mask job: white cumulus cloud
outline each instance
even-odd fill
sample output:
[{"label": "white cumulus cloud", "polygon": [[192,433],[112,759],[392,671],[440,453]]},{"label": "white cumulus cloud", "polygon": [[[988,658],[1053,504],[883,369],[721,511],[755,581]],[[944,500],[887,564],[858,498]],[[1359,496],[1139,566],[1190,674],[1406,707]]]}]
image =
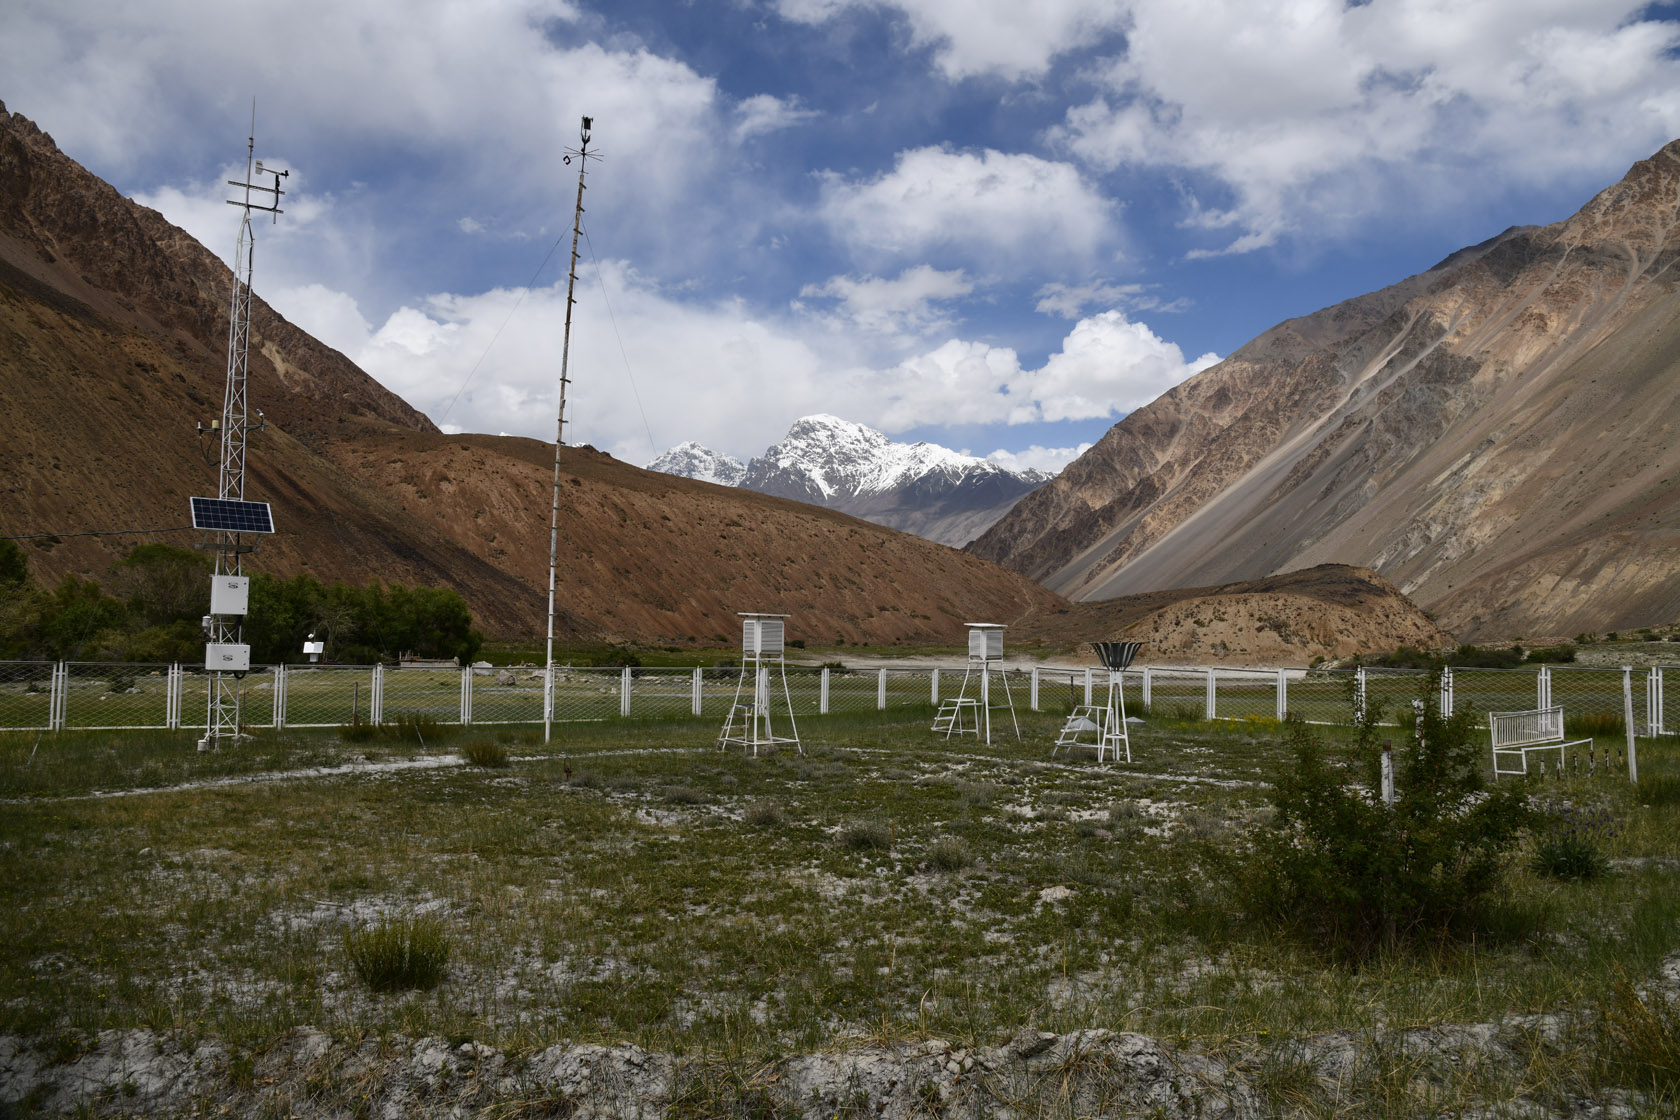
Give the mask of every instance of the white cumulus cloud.
[{"label": "white cumulus cloud", "polygon": [[1070,164],[992,150],[971,152],[929,147],[900,152],[891,170],[867,181],[851,181],[830,173],[823,185],[822,214],[834,235],[861,254],[898,258],[935,254],[1000,266],[1011,260],[1038,268],[1057,262],[1079,262],[1114,250],[1119,238],[1111,203]]}]

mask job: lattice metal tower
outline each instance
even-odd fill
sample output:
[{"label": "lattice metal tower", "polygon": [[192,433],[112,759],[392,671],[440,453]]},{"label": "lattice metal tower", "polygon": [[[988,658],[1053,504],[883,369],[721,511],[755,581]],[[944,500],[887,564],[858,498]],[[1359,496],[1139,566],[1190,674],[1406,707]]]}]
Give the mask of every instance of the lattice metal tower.
[{"label": "lattice metal tower", "polygon": [[554,461],[551,520],[545,684],[544,689],[544,742],[550,739],[555,705],[553,656],[559,517],[561,450],[563,445],[567,388],[569,384],[569,344],[571,335],[578,253],[587,166],[589,159],[600,159],[600,154],[589,150],[592,131],[592,117],[584,116],[581,120],[579,148],[566,150],[564,162],[570,164],[575,157],[578,164],[578,180],[569,264],[557,417],[557,432]]},{"label": "lattice metal tower", "polygon": [[[290,172],[265,168],[261,160],[254,160],[254,106],[251,133],[248,137],[246,174],[243,179],[227,181],[242,192],[241,197],[227,201],[242,210],[233,270],[224,401],[221,419],[205,431],[220,435],[218,497],[224,502],[244,502],[247,431],[263,427],[262,412],[256,409],[258,423],[250,424],[247,391],[254,252],[253,211],[270,213],[272,223],[282,211],[279,204],[284,194],[279,182]],[[199,749],[216,747],[223,738],[234,739],[240,735],[242,679],[249,666],[249,648],[242,643],[243,602],[237,594],[230,599],[222,595],[231,586],[243,587],[242,557],[256,546],[244,542],[250,532],[225,527],[214,529],[210,545],[215,552],[211,613],[207,618],[207,667],[212,676],[207,704],[206,735]],[[264,186],[251,180],[264,175],[272,176],[273,186]]]}]

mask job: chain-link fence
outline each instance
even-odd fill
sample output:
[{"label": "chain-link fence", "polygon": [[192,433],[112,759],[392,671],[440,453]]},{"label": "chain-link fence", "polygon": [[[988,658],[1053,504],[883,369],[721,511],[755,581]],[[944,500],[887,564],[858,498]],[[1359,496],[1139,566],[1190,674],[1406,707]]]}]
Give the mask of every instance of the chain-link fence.
[{"label": "chain-link fence", "polygon": [[[1324,724],[1349,724],[1361,705],[1376,709],[1384,723],[1409,720],[1412,702],[1435,681],[1442,710],[1483,713],[1563,706],[1566,731],[1573,736],[1623,736],[1630,710],[1636,736],[1680,733],[1680,713],[1667,706],[1663,667],[1633,670],[1544,665],[1537,670],[1457,668],[1435,677],[1421,671],[1162,667],[1132,668],[1121,674],[1130,714],[1163,720],[1275,721],[1286,715]],[[292,665],[255,667],[239,682],[240,722],[245,727],[319,727],[418,719],[444,724],[529,724],[543,721],[545,674],[541,667],[487,668]],[[196,666],[119,663],[0,661],[0,730],[205,728],[213,676]],[[753,694],[750,668],[556,667],[553,674],[553,717],[557,722],[708,717],[722,719],[739,697]],[[976,666],[896,668],[767,666],[768,686],[777,703],[789,701],[796,717],[936,708],[944,700],[982,697],[982,675]],[[1105,669],[1049,666],[1001,671],[994,665],[983,683],[990,705],[1057,714],[1106,699],[1110,676]]]}]

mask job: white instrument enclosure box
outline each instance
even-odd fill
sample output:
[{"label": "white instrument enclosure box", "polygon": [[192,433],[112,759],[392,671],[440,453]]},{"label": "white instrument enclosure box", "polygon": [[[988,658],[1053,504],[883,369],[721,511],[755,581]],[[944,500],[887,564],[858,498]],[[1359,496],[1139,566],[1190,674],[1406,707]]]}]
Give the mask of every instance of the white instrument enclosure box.
[{"label": "white instrument enclosure box", "polygon": [[250,669],[250,645],[242,643],[207,643],[206,648],[206,671],[245,672]]},{"label": "white instrument enclosure box", "polygon": [[248,612],[250,578],[236,575],[216,575],[212,577],[211,592],[211,614],[221,616],[245,616]]}]

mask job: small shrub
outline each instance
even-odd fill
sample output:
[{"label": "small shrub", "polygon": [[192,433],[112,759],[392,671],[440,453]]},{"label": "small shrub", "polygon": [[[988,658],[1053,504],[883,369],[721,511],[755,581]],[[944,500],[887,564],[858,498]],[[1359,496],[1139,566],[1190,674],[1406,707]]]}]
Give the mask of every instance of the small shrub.
[{"label": "small shrub", "polygon": [[946,836],[938,839],[929,846],[927,862],[929,866],[939,871],[952,872],[968,867],[974,862],[974,856],[967,842],[960,837]]},{"label": "small shrub", "polygon": [[466,745],[461,752],[469,764],[484,768],[505,768],[511,763],[508,748],[500,742],[479,740]]},{"label": "small shrub", "polygon": [[135,680],[132,675],[118,670],[109,679],[107,687],[108,692],[116,694],[126,694],[135,688]]},{"label": "small shrub", "polygon": [[1527,663],[1574,663],[1577,658],[1577,648],[1575,644],[1566,642],[1556,646],[1535,648],[1529,651],[1526,658]]},{"label": "small shrub", "polygon": [[1487,789],[1482,767],[1483,736],[1469,709],[1443,717],[1436,704],[1439,681],[1433,673],[1424,685],[1422,736],[1404,735],[1395,751],[1397,800],[1390,809],[1368,792],[1379,787],[1380,738],[1393,732],[1379,727],[1380,707],[1371,703],[1362,715],[1352,758],[1332,758],[1304,723],[1291,719],[1288,730],[1293,761],[1270,775],[1275,822],[1256,842],[1252,858],[1233,859],[1229,871],[1249,912],[1271,918],[1338,958],[1363,958],[1377,950],[1476,934],[1483,929],[1497,895],[1506,862],[1533,815],[1518,786]]},{"label": "small shrub", "polygon": [[344,947],[354,971],[373,991],[386,992],[416,989],[428,990],[439,984],[446,974],[450,948],[448,936],[441,921],[422,917],[409,919],[385,919],[374,925],[344,933]]},{"label": "small shrub", "polygon": [[772,827],[781,825],[786,817],[780,804],[767,800],[758,800],[749,805],[744,812],[743,817],[745,823],[758,827]]},{"label": "small shrub", "polygon": [[889,850],[892,840],[892,830],[888,824],[874,820],[848,822],[840,829],[839,840],[842,846],[852,851]]},{"label": "small shrub", "polygon": [[665,787],[663,794],[664,800],[668,803],[678,805],[699,805],[707,802],[708,798],[705,793],[692,787],[678,785]]}]

